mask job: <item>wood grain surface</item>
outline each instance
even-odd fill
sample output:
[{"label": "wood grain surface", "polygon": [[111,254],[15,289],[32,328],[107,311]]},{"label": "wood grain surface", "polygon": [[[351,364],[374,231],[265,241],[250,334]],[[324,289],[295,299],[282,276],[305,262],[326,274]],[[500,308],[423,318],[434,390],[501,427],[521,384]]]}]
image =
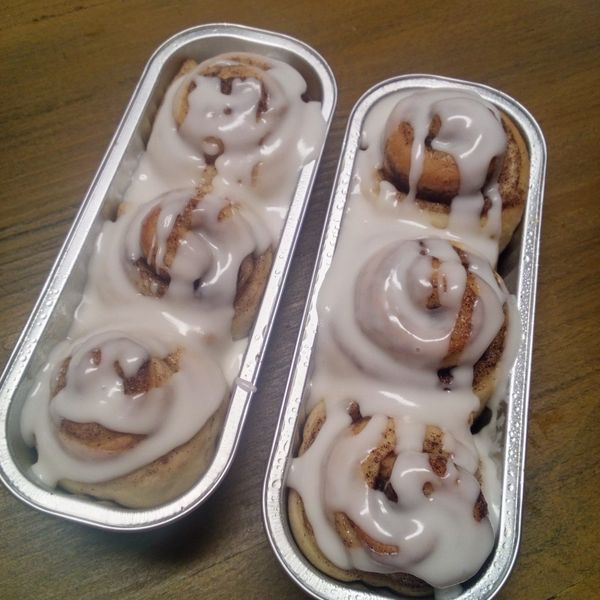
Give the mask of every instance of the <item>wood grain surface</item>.
[{"label": "wood grain surface", "polygon": [[348,114],[361,93],[383,78],[406,73],[435,73],[489,84],[512,95],[531,111],[545,132],[549,157],[543,223],[526,470],[526,490],[521,548],[514,572],[499,597],[503,599],[598,598],[599,469],[598,392],[599,203],[598,137],[600,4],[596,2],[410,2],[210,0],[184,2],[8,0],[0,10],[1,99],[0,110],[1,215],[0,362],[5,364],[146,62],[155,48],[170,35],[193,25],[214,22],[235,22],[288,33],[317,48],[331,64],[339,85],[338,108],[280,312],[239,449],[229,476],[206,504],[179,523],[150,533],[119,534],[99,531],[45,515],[25,506],[0,485],[0,596],[4,598],[147,598],[170,597],[243,598],[300,598],[304,596],[276,562],[262,526],[261,488],[282,394]]}]

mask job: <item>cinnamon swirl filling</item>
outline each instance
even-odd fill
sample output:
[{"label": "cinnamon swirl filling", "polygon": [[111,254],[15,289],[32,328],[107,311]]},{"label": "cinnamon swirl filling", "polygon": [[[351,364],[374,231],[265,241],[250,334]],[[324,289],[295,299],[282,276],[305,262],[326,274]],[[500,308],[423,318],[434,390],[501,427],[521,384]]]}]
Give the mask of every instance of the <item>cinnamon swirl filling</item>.
[{"label": "cinnamon swirl filling", "polygon": [[138,290],[144,295],[159,297],[167,296],[180,301],[194,301],[207,302],[214,306],[232,306],[232,334],[235,340],[246,336],[252,324],[268,278],[273,258],[272,242],[266,227],[247,205],[235,204],[212,193],[210,185],[194,190],[178,190],[165,194],[153,202],[142,206],[132,220],[126,247],[128,271]]},{"label": "cinnamon swirl filling", "polygon": [[[256,185],[264,164],[282,144],[281,136],[285,129],[284,121],[286,114],[291,110],[289,99],[278,78],[271,75],[270,71],[276,67],[276,62],[247,53],[229,53],[206,61],[196,66],[188,64],[183,67],[184,76],[173,102],[173,115],[178,131],[189,143],[200,151],[207,165],[218,165],[221,174],[239,184]],[[234,169],[230,168],[232,160],[239,164]]]},{"label": "cinnamon swirl filling", "polygon": [[494,386],[496,370],[503,356],[508,318],[507,302],[508,294],[502,281],[485,260],[445,240],[433,239],[419,239],[387,244],[364,261],[355,277],[355,284],[348,284],[354,295],[349,299],[342,293],[333,301],[328,327],[338,347],[365,373],[392,381],[413,382],[417,385],[429,385],[434,378],[443,389],[452,389],[467,380],[480,399],[481,408],[489,398]]},{"label": "cinnamon swirl filling", "polygon": [[202,349],[189,347],[168,349],[169,344],[156,340],[147,334],[108,330],[95,333],[73,343],[54,374],[48,372],[31,395],[23,413],[22,427],[24,438],[37,447],[38,460],[32,469],[40,479],[50,485],[58,483],[66,490],[113,500],[126,506],[139,507],[154,506],[170,500],[187,490],[208,466],[214,450],[218,429],[222,420],[226,385],[220,369]]},{"label": "cinnamon swirl filling", "polygon": [[[493,542],[493,535],[487,516],[487,505],[479,484],[477,470],[470,470],[478,461],[461,464],[460,443],[469,444],[466,428],[456,437],[438,426],[374,413],[368,400],[347,403],[345,409],[338,403],[327,401],[316,406],[307,419],[298,458],[293,462],[290,478],[290,519],[295,538],[309,558],[325,571],[344,579],[359,578],[380,586],[382,574],[400,576],[397,580],[388,578],[387,584],[404,593],[419,595],[429,590],[428,584],[443,587],[460,579],[463,557],[449,558],[446,553],[455,543],[466,543],[480,549],[481,555],[469,552],[469,560],[483,562]],[[322,499],[318,502],[312,486],[321,488]],[[305,479],[314,467],[320,475]],[[360,414],[363,405],[369,416]]]},{"label": "cinnamon swirl filling", "polygon": [[[400,101],[390,116],[385,135],[381,178],[397,187],[399,198],[414,201],[425,211],[450,217],[449,226],[455,229],[481,228],[491,237],[499,242],[500,249],[505,247],[522,216],[527,180],[526,166],[528,154],[522,136],[508,117],[475,95],[447,90],[429,90],[415,93]],[[445,228],[448,222],[439,216],[432,219],[435,224]]]}]

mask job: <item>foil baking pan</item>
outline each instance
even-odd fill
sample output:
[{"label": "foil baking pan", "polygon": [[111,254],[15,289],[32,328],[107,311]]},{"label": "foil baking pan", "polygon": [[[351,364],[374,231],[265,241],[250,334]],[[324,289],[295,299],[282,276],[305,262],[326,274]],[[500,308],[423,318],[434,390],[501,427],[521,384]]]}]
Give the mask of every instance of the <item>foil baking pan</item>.
[{"label": "foil baking pan", "polygon": [[287,475],[290,463],[298,446],[306,413],[305,404],[318,330],[317,296],[331,264],[344,214],[357,152],[360,146],[363,124],[370,110],[379,102],[394,94],[428,88],[450,88],[475,92],[510,116],[521,130],[530,154],[530,171],[526,206],[522,222],[508,247],[500,257],[498,268],[510,292],[516,296],[522,335],[509,381],[505,426],[502,436],[504,440],[499,524],[494,550],[478,574],[462,585],[462,593],[453,597],[463,600],[490,598],[497,593],[508,577],[516,559],[521,528],[527,419],[542,206],[546,159],[545,141],[540,128],[529,112],[515,100],[503,93],[484,85],[431,75],[409,75],[391,79],[376,85],[364,94],[352,111],[347,129],[317,261],[314,271],[265,479],[263,494],[263,513],[267,534],[278,560],[293,580],[306,592],[315,598],[348,599],[398,598],[392,592],[383,588],[372,588],[359,583],[342,583],[320,572],[302,555],[293,538],[287,518]]},{"label": "foil baking pan", "polygon": [[239,374],[232,388],[227,415],[215,456],[209,469],[188,493],[169,503],[149,510],[136,510],[119,507],[115,504],[80,498],[57,489],[44,489],[27,475],[35,454],[21,440],[19,423],[22,406],[34,376],[55,344],[65,338],[85,287],[87,264],[102,224],[115,209],[128,185],[149,137],[153,120],[166,90],[185,58],[192,58],[199,62],[222,52],[246,51],[264,55],[286,62],[298,70],[307,82],[307,97],[320,101],[327,132],[332,119],[337,93],[335,80],[327,63],[317,52],[302,42],[281,34],[230,24],[212,24],[195,27],[176,34],[157,49],[144,71],[29,319],[11,356],[0,382],[0,478],[12,493],[26,503],[44,512],[105,529],[122,530],[142,530],[164,525],[184,515],[202,503],[222,480],[232,461],[253,393],[266,346],[321,155],[322,146],[317,158],[302,168],[292,198],[262,302],[249,338]]}]

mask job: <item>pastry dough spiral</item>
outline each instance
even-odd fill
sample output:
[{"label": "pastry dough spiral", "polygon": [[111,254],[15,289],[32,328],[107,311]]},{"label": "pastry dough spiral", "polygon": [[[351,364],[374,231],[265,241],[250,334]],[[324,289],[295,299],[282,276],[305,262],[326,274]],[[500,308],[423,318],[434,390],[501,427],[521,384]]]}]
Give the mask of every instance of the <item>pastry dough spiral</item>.
[{"label": "pastry dough spiral", "polygon": [[[428,585],[444,587],[465,579],[468,569],[476,570],[483,563],[493,544],[493,532],[487,517],[487,507],[477,476],[477,455],[462,440],[436,426],[384,414],[361,415],[361,403],[347,402],[345,409],[339,404],[323,401],[313,409],[306,422],[298,458],[293,463],[289,483],[292,488],[289,499],[290,521],[295,538],[309,559],[325,572],[344,580],[362,579],[377,585],[386,584],[403,593],[421,595],[429,590]],[[319,473],[310,479],[308,472]],[[451,552],[458,545],[460,553]]]},{"label": "pastry dough spiral", "polygon": [[154,201],[141,206],[133,217],[126,233],[126,262],[128,273],[139,291],[144,295],[205,302],[213,306],[231,306],[233,310],[231,330],[235,340],[246,336],[252,324],[268,278],[273,258],[272,242],[266,227],[248,206],[225,200],[206,188],[177,190],[164,194]]},{"label": "pastry dough spiral", "polygon": [[485,260],[445,240],[435,239],[419,239],[388,243],[366,258],[354,276],[350,275],[349,291],[338,295],[332,307],[328,326],[335,344],[365,373],[390,381],[429,385],[434,378],[442,388],[452,388],[455,376],[465,377],[479,398],[482,408],[494,389],[496,370],[503,355],[508,317],[507,303],[508,293],[501,279]]},{"label": "pastry dough spiral", "polygon": [[23,413],[22,427],[25,440],[37,447],[38,461],[32,469],[49,486],[58,483],[67,490],[112,500],[131,507],[155,506],[172,499],[189,489],[209,464],[222,418],[227,387],[219,367],[201,348],[182,347],[160,341],[145,333],[106,330],[94,333],[56,352],[44,378],[34,390]]},{"label": "pastry dough spiral", "polygon": [[384,141],[384,155],[381,176],[397,188],[399,199],[415,200],[428,214],[437,227],[472,228],[478,226],[499,242],[500,251],[506,246],[521,218],[524,207],[527,179],[527,150],[521,134],[509,118],[475,95],[449,90],[426,90],[409,95],[398,103],[388,120]]}]

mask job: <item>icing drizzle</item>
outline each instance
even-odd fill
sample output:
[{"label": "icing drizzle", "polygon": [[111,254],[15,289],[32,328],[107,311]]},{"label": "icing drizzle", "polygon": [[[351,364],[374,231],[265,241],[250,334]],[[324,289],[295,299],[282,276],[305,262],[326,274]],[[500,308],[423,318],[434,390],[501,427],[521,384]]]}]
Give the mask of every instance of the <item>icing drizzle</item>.
[{"label": "icing drizzle", "polygon": [[[499,451],[496,425],[519,335],[515,302],[492,269],[498,259],[501,201],[497,185],[498,169],[490,169],[504,153],[507,140],[497,110],[473,95],[450,89],[392,95],[382,100],[367,114],[356,158],[345,213],[332,263],[318,296],[319,329],[307,408],[317,410],[321,401],[327,416],[313,443],[291,463],[287,484],[299,493],[317,543],[326,558],[342,569],[381,573],[411,573],[437,588],[452,588],[475,574],[492,550],[500,497],[495,457]],[[437,228],[415,201],[423,170],[426,138],[434,114],[442,121],[431,146],[452,155],[461,178],[456,196],[452,199],[447,227]],[[473,390],[473,367],[504,324],[508,323],[502,356],[497,365],[496,388],[489,402],[493,422],[475,436],[469,428],[474,414],[479,411],[479,400]],[[415,136],[410,152],[409,190],[402,202],[395,187],[377,177],[383,163],[383,143],[400,122],[409,122]],[[398,498],[392,499],[368,484],[360,470],[381,441],[391,420],[395,434],[394,461],[389,481]],[[426,427],[437,427],[443,434],[443,451],[450,456],[443,474],[435,473],[424,447]],[[371,541],[345,545],[335,525],[337,513],[343,513]],[[352,430],[349,403],[356,403],[368,423],[359,433]],[[482,491],[490,512],[480,520],[474,519],[474,505]],[[479,223],[485,197],[491,201],[486,224]],[[456,345],[456,322],[467,322],[461,343]],[[451,383],[442,383],[439,370],[447,369]],[[470,310],[465,318],[463,305],[469,297]],[[431,493],[424,494],[425,484],[431,485]]]},{"label": "icing drizzle", "polygon": [[[48,486],[65,479],[88,482],[108,481],[139,468],[191,439],[225,399],[227,388],[235,383],[247,340],[232,341],[233,305],[241,262],[249,255],[276,248],[301,167],[316,157],[323,141],[325,126],[319,103],[302,99],[308,85],[293,67],[276,60],[243,53],[218,56],[178,75],[169,86],[156,116],[149,139],[121,203],[117,220],[104,223],[90,262],[88,281],[66,340],[55,346],[41,372],[37,375],[22,412],[21,427],[24,440],[38,449],[38,461],[33,467],[33,474]],[[58,432],[64,419],[79,423],[97,423],[109,430],[145,436],[133,449],[116,457],[90,460],[65,447]],[[151,244],[152,264],[167,288],[158,297],[141,294],[136,284],[136,263],[142,259],[141,230],[153,209],[157,216]],[[129,393],[124,382],[141,365],[176,354],[179,366],[166,382],[143,393]],[[232,76],[228,93],[206,72],[218,65],[232,65],[237,60],[264,64],[265,73]],[[174,224],[189,210],[189,227],[177,241],[174,258],[167,258]],[[191,83],[193,88],[187,96],[188,111],[183,123],[176,122],[174,106],[179,100],[180,91]],[[66,385],[53,396],[53,388],[67,359]],[[215,171],[207,186],[207,171]],[[103,360],[95,364],[99,352]]]}]

